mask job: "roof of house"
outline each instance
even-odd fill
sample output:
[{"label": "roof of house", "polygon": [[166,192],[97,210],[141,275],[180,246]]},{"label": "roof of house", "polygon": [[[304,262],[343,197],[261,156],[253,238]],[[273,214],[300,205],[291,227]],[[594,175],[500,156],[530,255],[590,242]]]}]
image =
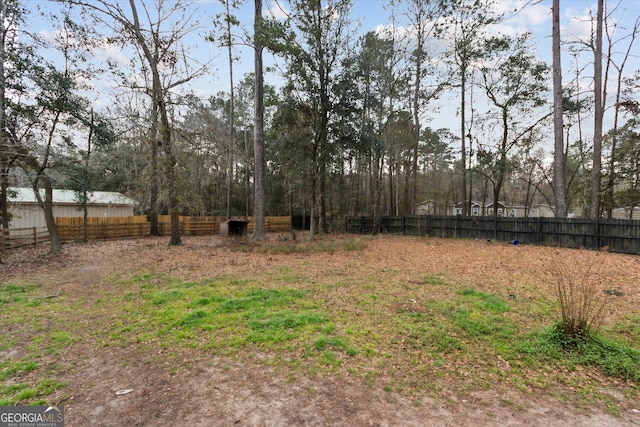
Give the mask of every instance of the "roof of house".
[{"label": "roof of house", "polygon": [[[120,193],[116,192],[93,191],[88,193],[88,204],[93,205],[120,205],[135,206],[136,202]],[[18,187],[16,188],[10,188],[9,201],[12,203],[37,203],[33,189],[24,187]],[[77,192],[73,190],[53,189],[53,203],[60,204],[66,204],[75,205],[79,204],[77,194]],[[40,188],[40,193],[44,198],[44,190]],[[15,195],[10,193],[15,192]]]},{"label": "roof of house", "polygon": [[[481,203],[480,203],[476,201],[472,200],[471,204],[473,205],[471,206],[481,206]],[[467,203],[468,202],[459,202],[452,206],[456,207],[459,206],[460,206]]]}]

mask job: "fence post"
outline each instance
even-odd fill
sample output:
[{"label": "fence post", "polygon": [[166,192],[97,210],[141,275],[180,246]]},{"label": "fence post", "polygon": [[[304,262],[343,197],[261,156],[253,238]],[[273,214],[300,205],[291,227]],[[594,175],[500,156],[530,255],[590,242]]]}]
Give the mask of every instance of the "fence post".
[{"label": "fence post", "polygon": [[458,217],[460,216],[456,215],[454,222],[454,226],[453,235],[454,238],[457,238],[458,219]]},{"label": "fence post", "polygon": [[537,218],[537,226],[538,244],[543,244],[544,240],[543,235],[543,217],[539,216]]},{"label": "fence post", "polygon": [[595,236],[594,235],[595,250],[598,251],[600,250],[600,224],[599,217],[596,217],[595,220],[594,228]]},{"label": "fence post", "polygon": [[5,245],[5,230],[4,228],[0,228],[0,253],[4,253]]},{"label": "fence post", "polygon": [[38,246],[37,245],[37,228],[35,227],[33,227],[33,231],[34,247]]}]

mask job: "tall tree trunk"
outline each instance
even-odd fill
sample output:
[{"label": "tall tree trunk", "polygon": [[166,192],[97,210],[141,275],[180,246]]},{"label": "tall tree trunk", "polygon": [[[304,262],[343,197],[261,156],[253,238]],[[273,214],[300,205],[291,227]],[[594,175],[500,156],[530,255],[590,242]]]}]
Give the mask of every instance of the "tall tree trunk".
[{"label": "tall tree trunk", "polygon": [[8,188],[9,184],[8,179],[9,168],[2,164],[0,166],[0,207],[1,225],[5,230],[9,228],[8,201]]},{"label": "tall tree trunk", "polygon": [[328,229],[326,215],[326,165],[325,161],[321,161],[320,168],[319,178],[318,207],[318,229],[321,233],[326,234],[328,233]]},{"label": "tall tree trunk", "polygon": [[234,96],[233,65],[233,57],[231,31],[230,4],[228,0],[226,3],[227,40],[228,48],[229,70],[230,94],[229,128],[228,155],[228,160],[227,175],[228,179],[227,184],[227,211],[226,213],[227,219],[231,219],[233,194],[234,166],[233,150],[235,133],[234,130],[234,118],[235,110],[234,105],[235,101]]},{"label": "tall tree trunk", "polygon": [[[460,185],[462,204],[462,215],[466,216],[470,214],[469,210],[471,209],[471,202],[467,207],[467,193],[466,172],[467,174],[466,165],[467,161],[466,152],[466,106],[466,67],[464,64],[461,68],[461,137],[460,135],[461,143],[461,187]],[[469,196],[469,200],[471,200],[471,196]]]},{"label": "tall tree trunk", "polygon": [[265,158],[264,135],[264,97],[262,51],[263,50],[262,37],[262,0],[254,0],[255,7],[254,24],[254,42],[255,91],[254,141],[254,188],[255,192],[254,209],[254,225],[253,240],[266,240],[265,212],[265,185],[264,180]]},{"label": "tall tree trunk", "polygon": [[249,142],[247,137],[247,133],[246,128],[243,133],[244,141],[245,163],[245,217],[248,217],[250,212],[251,192],[251,181],[250,152]]},{"label": "tall tree trunk", "polygon": [[85,168],[83,180],[83,194],[82,198],[83,216],[83,241],[88,243],[88,198],[89,176],[89,166],[91,151],[91,142],[93,133],[94,123],[94,112],[91,108],[91,124],[89,129],[89,133],[87,139],[87,152],[85,160]]},{"label": "tall tree trunk", "polygon": [[416,82],[414,87],[413,100],[413,112],[412,141],[413,145],[412,149],[411,178],[410,203],[410,208],[409,215],[414,215],[417,207],[417,193],[418,159],[420,132],[421,127],[420,122],[420,107],[422,71],[422,66],[421,62],[423,58],[423,38],[419,33],[416,60]]},{"label": "tall tree trunk", "polygon": [[[43,210],[45,221],[49,235],[50,243],[50,253],[54,254],[58,254],[62,252],[62,248],[57,227],[53,213],[53,192],[52,185],[49,179],[40,171],[37,176],[32,185],[35,197],[38,203]],[[45,197],[43,199],[39,191],[39,184],[41,181],[45,189]]]},{"label": "tall tree trunk", "polygon": [[555,214],[557,218],[565,218],[567,215],[567,211],[565,189],[565,164],[564,155],[563,122],[562,87],[561,58],[560,40],[559,5],[560,0],[553,0],[552,9],[552,47],[554,106],[554,186],[556,210]]},{"label": "tall tree trunk", "polygon": [[311,187],[310,215],[310,229],[308,239],[311,243],[313,241],[316,233],[316,226],[317,196],[317,173],[314,171],[312,178]]},{"label": "tall tree trunk", "polygon": [[129,0],[133,21],[133,31],[138,41],[139,46],[142,50],[150,68],[152,76],[152,99],[155,107],[157,107],[158,121],[158,125],[157,132],[153,134],[158,134],[165,154],[164,167],[164,171],[168,189],[168,198],[169,212],[171,220],[171,235],[169,245],[180,245],[181,243],[178,205],[177,186],[177,178],[176,173],[177,161],[173,152],[171,129],[168,117],[167,104],[165,97],[165,91],[163,87],[159,69],[158,46],[154,45],[156,50],[152,53],[141,29],[136,7],[135,0]]},{"label": "tall tree trunk", "polygon": [[604,0],[598,0],[597,13],[595,49],[594,60],[594,100],[595,104],[594,113],[594,137],[592,179],[592,195],[591,214],[592,218],[598,218],[600,214],[601,163],[602,149],[603,102],[602,89],[603,84],[602,79],[602,48],[603,26],[603,18]]},{"label": "tall tree trunk", "polygon": [[[640,17],[638,17],[630,35],[630,40],[623,61],[617,69],[618,73],[617,80],[616,97],[614,105],[614,119],[612,132],[611,150],[609,164],[609,177],[606,190],[607,198],[606,202],[608,218],[612,218],[612,214],[614,207],[614,188],[616,176],[616,163],[619,119],[621,104],[620,105],[623,88],[623,72],[627,61],[630,57],[632,49],[640,28]],[[607,30],[609,42],[609,53],[613,44]],[[611,61],[611,54],[608,54],[608,65]]]},{"label": "tall tree trunk", "polygon": [[165,176],[167,179],[168,200],[171,228],[171,235],[169,243],[170,246],[177,246],[182,244],[180,231],[179,214],[177,187],[177,181],[178,177],[176,172],[177,164],[177,160],[173,151],[171,137],[171,131],[164,101],[160,103],[161,122],[163,127],[162,132],[162,142],[164,150],[165,160],[164,164],[165,168]]},{"label": "tall tree trunk", "polygon": [[152,180],[150,188],[150,210],[149,214],[150,220],[150,236],[159,236],[160,234],[158,219],[159,201],[159,192],[158,185],[159,187],[158,170],[158,143],[156,138],[154,137],[151,142],[151,180]]},{"label": "tall tree trunk", "polygon": [[[0,215],[2,223],[2,228],[8,229],[9,225],[8,210],[8,186],[9,162],[5,153],[2,152],[9,146],[8,124],[6,122],[6,111],[5,98],[6,94],[5,87],[6,83],[5,72],[6,40],[8,32],[3,30],[0,36]],[[8,9],[9,5],[3,2],[0,6],[0,18],[4,21],[8,21]],[[6,24],[3,22],[3,29]]]}]

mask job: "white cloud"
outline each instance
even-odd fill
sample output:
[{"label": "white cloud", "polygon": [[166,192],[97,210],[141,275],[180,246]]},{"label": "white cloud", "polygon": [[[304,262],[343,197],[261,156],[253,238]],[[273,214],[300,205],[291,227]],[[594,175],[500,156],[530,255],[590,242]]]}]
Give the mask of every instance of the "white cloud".
[{"label": "white cloud", "polygon": [[286,19],[290,16],[290,12],[282,2],[277,1],[271,6],[270,6],[266,12],[266,16],[271,17],[275,19],[282,20]]},{"label": "white cloud", "polygon": [[591,12],[591,8],[584,8],[580,10],[573,8],[568,8],[563,11],[564,25],[561,29],[563,36],[570,40],[574,41],[581,40],[585,41],[590,39],[592,33],[593,21],[593,17],[595,16],[595,12]]},{"label": "white cloud", "polygon": [[108,61],[122,65],[128,64],[130,60],[123,52],[121,48],[112,43],[110,43],[106,40],[103,40],[95,51],[94,54],[96,58],[100,61]]},{"label": "white cloud", "polygon": [[550,34],[551,30],[551,15],[550,4],[543,2],[533,3],[523,0],[501,0],[496,3],[496,12],[504,15],[505,20],[499,24],[492,26],[491,30],[496,33],[513,36],[529,31],[538,34],[542,32],[544,34]]}]

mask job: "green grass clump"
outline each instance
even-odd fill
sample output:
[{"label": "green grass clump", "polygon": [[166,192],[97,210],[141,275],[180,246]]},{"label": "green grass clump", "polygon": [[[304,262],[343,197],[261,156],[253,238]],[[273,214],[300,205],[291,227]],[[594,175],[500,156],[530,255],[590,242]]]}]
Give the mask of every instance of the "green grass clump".
[{"label": "green grass clump", "polygon": [[[192,348],[205,347],[213,350],[218,349],[224,354],[233,354],[241,348],[258,346],[276,351],[292,351],[302,348],[312,348],[317,337],[328,336],[337,339],[335,328],[328,314],[317,308],[315,303],[310,299],[308,291],[297,289],[256,287],[255,281],[220,277],[199,283],[189,282],[188,287],[169,278],[163,284],[155,277],[148,277],[155,282],[149,287],[144,280],[135,282],[140,285],[140,293],[124,294],[122,303],[127,314],[123,316],[103,345],[110,345],[117,340],[122,345],[127,342],[147,343],[158,340],[163,347],[180,348]],[[349,354],[356,354],[357,350],[349,349],[346,345],[336,349]],[[330,366],[319,353],[313,356],[321,364]]]},{"label": "green grass clump", "polygon": [[26,294],[34,290],[36,286],[32,284],[26,285],[7,284],[0,287],[0,307],[7,305],[11,303],[25,303],[27,300],[27,296]]},{"label": "green grass clump", "polygon": [[535,334],[527,341],[522,342],[518,347],[518,351],[539,361],[550,361],[570,367],[574,367],[579,365],[596,367],[607,375],[636,381],[640,381],[640,351],[618,341],[591,334],[583,337],[567,334],[559,322],[541,332]]},{"label": "green grass clump", "polygon": [[8,361],[0,362],[0,381],[3,381],[12,376],[19,373],[23,373],[31,371],[37,368],[38,364],[32,361],[18,361],[14,362]]},{"label": "green grass clump", "polygon": [[41,405],[46,403],[45,397],[51,394],[66,385],[54,379],[47,378],[39,381],[33,387],[26,383],[20,383],[5,385],[0,383],[0,406],[10,406],[28,403],[34,405]]},{"label": "green grass clump", "polygon": [[483,293],[475,290],[465,289],[460,293],[464,296],[474,298],[478,301],[477,303],[480,307],[489,311],[493,313],[504,313],[510,311],[510,306],[506,302],[496,295]]}]

